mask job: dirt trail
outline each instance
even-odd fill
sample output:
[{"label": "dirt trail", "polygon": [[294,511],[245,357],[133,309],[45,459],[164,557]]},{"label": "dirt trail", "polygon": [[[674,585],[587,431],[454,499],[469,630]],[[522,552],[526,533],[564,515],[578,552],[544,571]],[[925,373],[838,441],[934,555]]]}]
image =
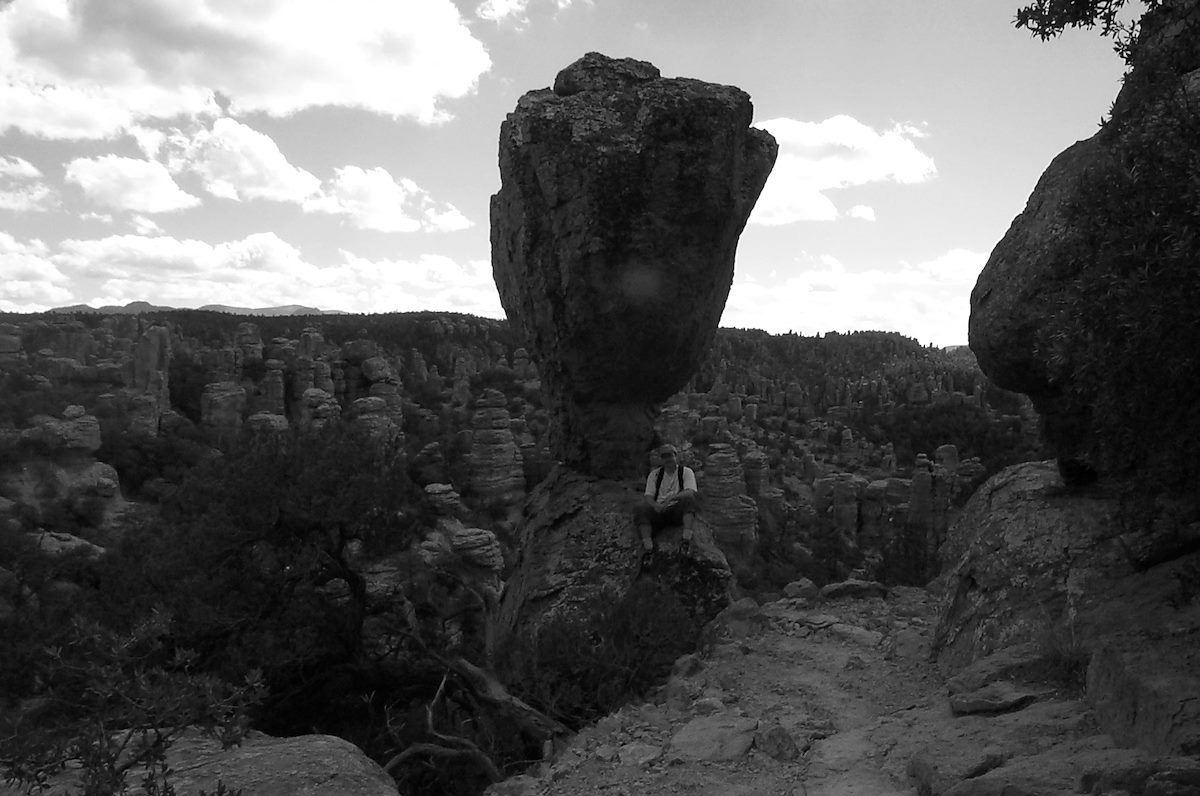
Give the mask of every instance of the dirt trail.
[{"label": "dirt trail", "polygon": [[886,595],[813,604],[796,597],[758,606],[749,600],[733,605],[714,621],[702,651],[677,661],[676,672],[651,702],[624,708],[577,735],[554,759],[529,773],[492,787],[493,796],[557,796],[671,794],[707,796],[1031,796],[1150,793],[1177,796],[1200,794],[1200,760],[1151,757],[1137,750],[1119,748],[1098,730],[1091,711],[1076,692],[1021,679],[1022,664],[1009,650],[978,662],[946,683],[927,659],[935,621],[933,600],[923,589],[895,588]]},{"label": "dirt trail", "polygon": [[652,703],[628,707],[579,734],[554,762],[532,776],[519,778],[494,789],[496,794],[710,794],[726,796],[786,794],[868,796],[915,793],[903,768],[890,758],[888,745],[872,737],[882,723],[897,722],[910,710],[945,703],[945,686],[926,660],[933,619],[929,596],[920,589],[897,589],[887,599],[849,600],[814,608],[802,599],[787,599],[758,608],[744,604],[727,611],[716,624],[707,650],[677,665],[677,673]]}]

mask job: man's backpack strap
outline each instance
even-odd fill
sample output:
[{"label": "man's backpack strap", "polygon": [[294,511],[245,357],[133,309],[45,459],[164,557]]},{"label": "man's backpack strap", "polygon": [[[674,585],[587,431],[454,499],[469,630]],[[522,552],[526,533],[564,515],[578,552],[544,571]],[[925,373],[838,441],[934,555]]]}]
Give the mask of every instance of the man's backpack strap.
[{"label": "man's backpack strap", "polygon": [[661,489],[661,486],[665,470],[665,468],[660,466],[657,470],[655,484],[655,489],[654,498],[657,502]]}]

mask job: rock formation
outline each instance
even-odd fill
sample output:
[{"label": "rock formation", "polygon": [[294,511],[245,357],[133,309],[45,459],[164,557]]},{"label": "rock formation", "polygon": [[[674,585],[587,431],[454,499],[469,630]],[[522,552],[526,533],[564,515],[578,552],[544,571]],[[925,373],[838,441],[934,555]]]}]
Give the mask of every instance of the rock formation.
[{"label": "rock formation", "polygon": [[[534,353],[552,417],[551,448],[561,464],[538,486],[525,505],[518,566],[508,582],[499,614],[500,635],[525,634],[547,617],[589,611],[626,593],[648,565],[698,615],[711,616],[726,602],[731,573],[706,524],[697,528],[694,555],[642,561],[631,516],[654,435],[653,418],[660,404],[685,385],[711,342],[731,283],[736,242],[773,164],[777,148],[771,136],[748,127],[753,113],[748,95],[738,89],[683,79],[664,79],[651,64],[590,53],[558,73],[554,88],[526,93],[502,125],[500,137],[501,188],[491,205],[493,268],[502,303]],[[676,548],[678,531],[659,539],[659,552]],[[754,509],[734,454],[741,497]]]},{"label": "rock formation", "polygon": [[700,492],[703,518],[710,525],[716,543],[736,567],[748,567],[756,551],[758,540],[758,509],[754,500],[748,495],[744,469],[735,449],[727,444],[715,444],[706,460]]},{"label": "rock formation", "polygon": [[[1133,176],[1123,147],[1142,136],[1156,139],[1155,147],[1192,147],[1179,157],[1194,164],[1200,145],[1194,133],[1195,117],[1183,141],[1157,142],[1160,133],[1150,126],[1178,107],[1193,107],[1200,99],[1200,20],[1193,3],[1167,2],[1160,10],[1146,16],[1132,62],[1134,67],[1114,104],[1111,120],[1096,134],[1067,148],[1052,161],[1034,188],[1027,205],[992,252],[972,292],[969,341],[983,371],[1001,387],[1028,394],[1043,419],[1045,433],[1061,461],[1077,463],[1064,474],[1084,481],[1101,464],[1095,454],[1094,385],[1076,383],[1071,374],[1078,363],[1098,358],[1097,369],[1113,366],[1113,351],[1093,352],[1087,334],[1071,337],[1061,332],[1062,313],[1081,318],[1099,309],[1081,300],[1080,285],[1097,278],[1102,258],[1090,226],[1113,226],[1135,211],[1160,204],[1167,206],[1177,197],[1154,194],[1156,183]],[[1183,274],[1155,274],[1163,265],[1163,254],[1131,240],[1130,260],[1141,259],[1145,290],[1158,291],[1159,296],[1140,294],[1147,307],[1162,303],[1182,289],[1195,289]],[[1080,216],[1076,208],[1096,194],[1111,194],[1111,203],[1097,211],[1110,217]],[[1165,338],[1191,333],[1189,328],[1163,329]],[[1137,277],[1138,267],[1122,281],[1126,287]],[[1190,322],[1194,295],[1188,298],[1186,321]],[[1179,193],[1179,186],[1169,186],[1165,193]]]},{"label": "rock formation", "polygon": [[1164,521],[1140,530],[1122,530],[1119,491],[1100,487],[1087,497],[1068,494],[1052,461],[1017,465],[992,478],[971,498],[944,552],[951,567],[946,577],[941,617],[934,642],[942,668],[949,673],[991,653],[1020,644],[1034,644],[1044,656],[1086,667],[1087,693],[1104,730],[1122,744],[1158,753],[1198,754],[1200,745],[1200,602],[1196,599],[1200,569],[1200,524]]},{"label": "rock formation", "polygon": [[534,356],[555,418],[552,446],[555,456],[581,471],[611,477],[633,476],[652,440],[653,411],[687,382],[711,342],[731,285],[737,240],[773,164],[778,148],[769,134],[749,127],[753,110],[748,96],[739,89],[680,78],[666,79],[649,63],[589,53],[558,74],[553,88],[527,92],[502,125],[500,136],[501,188],[491,202],[491,236],[494,277],[507,314],[524,335]]},{"label": "rock formation", "polygon": [[468,481],[470,497],[481,506],[501,509],[518,505],[525,494],[525,480],[521,452],[511,428],[511,418],[504,393],[489,388],[476,400],[471,422],[472,426]]},{"label": "rock formation", "polygon": [[[1086,676],[1086,699],[1101,730],[1121,745],[1153,754],[1200,754],[1200,576],[1200,515],[1194,483],[1169,489],[1159,454],[1193,461],[1200,429],[1172,407],[1183,396],[1192,415],[1192,387],[1169,397],[1128,382],[1129,351],[1096,339],[1137,336],[1174,383],[1181,338],[1188,373],[1195,354],[1194,258],[1172,259],[1187,243],[1160,248],[1157,235],[1177,220],[1168,211],[1180,197],[1173,178],[1196,180],[1195,106],[1186,136],[1161,136],[1181,110],[1200,99],[1200,12],[1195,3],[1167,1],[1144,17],[1125,82],[1107,125],[1096,135],[1069,148],[1052,162],[980,275],[971,298],[970,340],[982,370],[1000,385],[1027,393],[1036,405],[1059,460],[1016,465],[996,474],[973,495],[944,544],[943,606],[933,648],[945,672],[1024,646],[1043,664]],[[1134,445],[1146,438],[1164,445],[1118,463],[1112,448],[1116,395],[1144,422],[1123,428]],[[1163,309],[1162,318],[1120,316],[1104,297],[1133,289],[1137,308]],[[1139,160],[1166,155],[1192,164],[1177,174],[1150,174]],[[942,454],[937,470],[961,470],[965,464]],[[1186,237],[1195,238],[1195,206],[1187,206]],[[1126,217],[1148,212],[1149,223],[1121,228]],[[1088,318],[1093,325],[1070,325],[1071,318]],[[1103,237],[1109,228],[1118,228],[1118,238]]]}]

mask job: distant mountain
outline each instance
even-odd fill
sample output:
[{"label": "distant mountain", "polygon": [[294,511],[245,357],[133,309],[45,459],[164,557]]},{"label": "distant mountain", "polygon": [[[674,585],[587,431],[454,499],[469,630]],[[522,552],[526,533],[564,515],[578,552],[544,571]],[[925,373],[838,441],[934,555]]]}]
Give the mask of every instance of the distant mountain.
[{"label": "distant mountain", "polygon": [[63,307],[53,308],[48,312],[65,314],[78,313],[121,314],[137,314],[151,312],[169,311],[176,308],[165,306],[154,305],[144,301],[134,301],[123,306],[115,305],[106,305],[98,308],[94,308],[86,304],[80,304]]},{"label": "distant mountain", "polygon": [[[204,305],[198,310],[240,315],[273,316],[306,315],[342,315],[350,313],[339,310],[325,310],[299,305],[288,305],[273,307],[250,308],[221,305]],[[180,308],[166,306],[154,305],[144,301],[134,301],[123,306],[115,305],[107,305],[97,308],[84,304],[80,304],[51,309],[50,312],[63,314],[86,313],[109,314],[138,314],[150,312],[160,312],[175,311]]]},{"label": "distant mountain", "polygon": [[224,305],[203,305],[200,310],[220,312],[239,315],[277,316],[300,315],[338,315],[351,314],[340,310],[325,310],[299,305],[288,305],[272,307],[253,308],[235,307]]}]

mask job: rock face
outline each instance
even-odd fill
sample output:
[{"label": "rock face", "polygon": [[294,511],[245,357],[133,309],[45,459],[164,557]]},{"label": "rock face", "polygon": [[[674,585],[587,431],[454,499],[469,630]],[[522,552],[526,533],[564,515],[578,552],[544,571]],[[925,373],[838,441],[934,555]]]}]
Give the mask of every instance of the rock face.
[{"label": "rock face", "polygon": [[521,452],[511,428],[511,418],[504,393],[489,388],[476,402],[471,421],[472,430],[469,460],[469,483],[472,496],[482,504],[500,507],[517,505],[525,495],[525,480]]},{"label": "rock face", "polygon": [[589,476],[561,465],[534,489],[527,501],[519,541],[520,558],[506,585],[500,607],[498,632],[501,639],[516,633],[527,633],[547,619],[590,610],[592,606],[628,592],[637,578],[653,576],[673,589],[696,614],[711,617],[727,604],[732,575],[727,560],[713,541],[710,528],[698,522],[691,555],[683,558],[670,555],[678,546],[678,529],[655,536],[662,557],[648,571],[641,568],[642,551],[631,517],[631,506],[637,492],[625,484]]},{"label": "rock face", "polygon": [[734,449],[728,445],[713,445],[714,451],[708,456],[704,470],[705,475],[701,489],[703,513],[706,522],[712,526],[714,538],[720,548],[737,564],[748,563],[755,555],[758,539],[758,509],[756,503],[747,493],[744,469]]},{"label": "rock face", "polygon": [[[239,792],[247,796],[311,796],[334,793],[350,796],[394,796],[398,792],[390,775],[352,743],[331,735],[313,735],[279,738],[252,732],[239,745],[226,750],[218,740],[190,731],[174,741],[166,753],[171,771],[169,783],[179,793],[217,793],[219,782],[230,792]],[[65,792],[73,777],[68,772],[53,779],[51,793]],[[0,785],[0,795],[16,794],[18,789]],[[134,768],[128,778],[131,785],[139,778],[140,770]]]},{"label": "rock face", "polygon": [[730,287],[738,238],[774,163],[778,148],[770,134],[749,127],[753,112],[749,97],[739,89],[680,78],[666,79],[649,63],[589,53],[559,73],[553,88],[527,92],[502,125],[500,136],[501,189],[491,201],[491,239],[494,276],[505,311],[532,348],[553,414],[552,446],[555,457],[585,472],[610,477],[633,476],[652,440],[653,411],[687,382],[713,338]]},{"label": "rock face", "polygon": [[[1200,427],[1191,418],[1191,387],[1169,394],[1194,361],[1194,209],[1177,210],[1182,184],[1196,184],[1195,102],[1200,101],[1200,6],[1169,0],[1143,18],[1128,74],[1108,122],[1094,137],[1077,143],[1055,158],[983,269],[971,297],[970,344],[983,371],[1002,386],[1031,396],[1059,462],[1026,463],[1000,472],[976,492],[947,538],[942,555],[948,565],[943,610],[934,644],[940,664],[948,671],[1019,643],[1033,644],[1062,667],[1086,670],[1086,697],[1102,730],[1120,744],[1158,754],[1200,753],[1200,576],[1200,506],[1190,469]],[[1135,361],[1150,360],[1149,386],[1133,376]]]},{"label": "rock face", "polygon": [[1200,526],[1162,522],[1140,530],[1125,529],[1117,493],[1098,488],[1088,497],[1068,494],[1053,461],[1016,465],[997,474],[975,493],[952,531],[944,551],[951,560],[934,644],[939,663],[948,673],[995,652],[1023,644],[1034,644],[1043,656],[1068,665],[1086,666],[1087,693],[1103,729],[1120,743],[1156,753],[1195,754],[1200,750],[1200,615],[1196,573],[1200,572]]}]

